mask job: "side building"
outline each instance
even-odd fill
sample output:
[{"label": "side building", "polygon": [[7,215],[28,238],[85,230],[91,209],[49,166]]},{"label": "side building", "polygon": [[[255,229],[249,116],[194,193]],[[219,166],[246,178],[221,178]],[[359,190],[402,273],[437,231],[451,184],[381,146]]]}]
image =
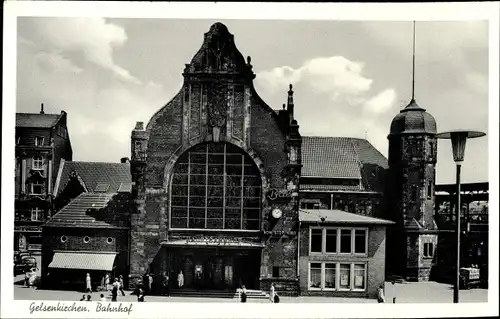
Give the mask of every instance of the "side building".
[{"label": "side building", "polygon": [[52,213],[53,209],[52,193],[61,160],[72,160],[72,149],[67,126],[67,114],[63,111],[59,114],[45,114],[42,104],[40,113],[16,113],[15,142],[15,193],[14,246],[15,251],[21,250],[40,251],[42,243],[41,226]]},{"label": "side building", "polygon": [[52,218],[43,225],[42,264],[42,283],[44,287],[51,288],[84,289],[86,273],[90,273],[92,280],[93,290],[97,288],[106,274],[112,277],[123,275],[127,285],[129,272],[130,234],[130,211],[133,207],[130,197],[132,187],[130,171],[130,165],[124,158],[121,163],[78,162],[62,161],[57,177],[57,181],[54,190],[56,207],[60,208]]}]

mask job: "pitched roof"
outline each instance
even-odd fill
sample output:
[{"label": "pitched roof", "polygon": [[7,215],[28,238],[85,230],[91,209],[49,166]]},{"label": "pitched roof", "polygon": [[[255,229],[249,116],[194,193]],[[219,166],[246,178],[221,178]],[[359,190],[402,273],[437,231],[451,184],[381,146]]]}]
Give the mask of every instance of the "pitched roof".
[{"label": "pitched roof", "polygon": [[117,194],[107,193],[82,193],[74,199],[51,218],[44,226],[55,227],[73,227],[96,228],[102,228],[127,227],[127,216],[124,212],[109,205],[113,198]]},{"label": "pitched roof", "polygon": [[[117,193],[121,184],[131,183],[132,181],[129,163],[116,163],[94,162],[86,162],[62,161],[54,190],[56,198],[62,191],[69,180],[71,172],[75,172],[81,179],[89,192],[95,192],[99,191],[105,193]],[[101,188],[104,183],[110,185],[103,192]]]},{"label": "pitched roof", "polygon": [[[361,185],[359,190],[366,190],[381,191],[383,186],[380,173],[388,167],[387,159],[367,140],[348,137],[326,137],[302,136],[302,170],[301,177],[307,177],[341,179],[357,179],[361,180]],[[342,190],[352,190],[352,187],[343,187]]]},{"label": "pitched roof", "polygon": [[[301,222],[320,223],[350,224],[376,224],[389,225],[394,224],[394,222],[387,220],[366,216],[351,213],[338,210],[314,209],[299,209],[299,219]],[[321,219],[324,218],[324,221]]]},{"label": "pitched roof", "polygon": [[50,128],[54,126],[58,121],[61,115],[62,114],[51,114],[29,113],[16,113],[16,127],[20,127],[43,128]]}]

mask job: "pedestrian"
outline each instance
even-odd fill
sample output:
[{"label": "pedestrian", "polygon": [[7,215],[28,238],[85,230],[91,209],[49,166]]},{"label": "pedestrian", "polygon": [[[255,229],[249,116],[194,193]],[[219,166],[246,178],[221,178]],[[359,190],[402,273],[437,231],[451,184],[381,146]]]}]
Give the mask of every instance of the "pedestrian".
[{"label": "pedestrian", "polygon": [[246,303],[247,298],[247,294],[246,287],[243,285],[241,286],[240,299],[242,303]]},{"label": "pedestrian", "polygon": [[177,277],[178,287],[181,288],[183,287],[184,283],[184,276],[182,272],[183,271],[179,271],[179,273]]},{"label": "pedestrian", "polygon": [[85,294],[83,294],[81,299],[79,300],[81,301],[85,301],[86,299],[86,298]]},{"label": "pedestrian", "polygon": [[377,294],[377,299],[378,303],[383,303],[385,302],[385,298],[384,294],[383,285],[380,285],[377,291],[378,295]]},{"label": "pedestrian", "polygon": [[152,290],[153,279],[152,274],[148,274],[148,290],[150,294]]},{"label": "pedestrian", "polygon": [[85,301],[91,301],[91,295],[87,295],[87,300]]},{"label": "pedestrian", "polygon": [[274,283],[271,283],[269,297],[271,303],[274,303],[275,292],[275,288]]},{"label": "pedestrian", "polygon": [[100,301],[107,301],[107,300],[104,295],[104,294],[101,293],[100,296]]},{"label": "pedestrian", "polygon": [[124,286],[124,282],[123,277],[121,274],[119,277],[119,291],[121,292],[122,296],[125,296],[125,293],[123,288]]},{"label": "pedestrian", "polygon": [[106,273],[105,280],[105,290],[108,291],[110,290],[110,278],[108,273]]},{"label": "pedestrian", "polygon": [[87,273],[86,276],[86,288],[85,292],[89,292],[92,293],[91,282],[91,278],[89,273]]},{"label": "pedestrian", "polygon": [[118,280],[116,277],[115,280],[113,284],[112,291],[112,297],[111,301],[114,302],[118,301],[117,300],[118,290]]},{"label": "pedestrian", "polygon": [[167,296],[169,296],[169,277],[167,273],[168,272],[164,272],[163,278],[163,282],[164,294]]},{"label": "pedestrian", "polygon": [[25,272],[24,287],[29,287],[30,272],[28,271]]},{"label": "pedestrian", "polygon": [[138,302],[144,302],[144,292],[142,288],[139,288],[138,291]]},{"label": "pedestrian", "polygon": [[105,291],[106,289],[105,284],[106,276],[104,276],[106,275],[102,276],[99,289],[101,291]]},{"label": "pedestrian", "polygon": [[36,288],[35,283],[35,281],[37,277],[35,270],[35,268],[32,268],[31,271],[29,278],[29,286],[32,288]]}]

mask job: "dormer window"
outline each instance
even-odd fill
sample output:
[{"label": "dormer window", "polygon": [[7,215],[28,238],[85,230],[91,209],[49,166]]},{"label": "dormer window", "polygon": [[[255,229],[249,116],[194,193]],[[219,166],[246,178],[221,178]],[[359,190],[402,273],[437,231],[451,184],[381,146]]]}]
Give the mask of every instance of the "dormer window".
[{"label": "dormer window", "polygon": [[32,160],[32,169],[35,170],[42,170],[43,168],[43,157],[33,157]]},{"label": "dormer window", "polygon": [[44,138],[42,137],[35,137],[35,146],[43,146],[44,142]]},{"label": "dormer window", "polygon": [[43,195],[43,184],[39,183],[32,183],[31,186],[31,194],[34,195]]}]

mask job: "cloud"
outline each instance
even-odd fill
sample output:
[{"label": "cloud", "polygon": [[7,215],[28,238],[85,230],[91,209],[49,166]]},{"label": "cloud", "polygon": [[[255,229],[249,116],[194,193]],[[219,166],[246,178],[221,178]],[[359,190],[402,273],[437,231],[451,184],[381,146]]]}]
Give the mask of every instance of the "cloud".
[{"label": "cloud", "polygon": [[395,90],[391,88],[392,89],[387,89],[381,92],[369,99],[364,103],[364,108],[368,111],[379,114],[387,112],[391,108],[395,101],[397,96]]},{"label": "cloud", "polygon": [[112,72],[123,80],[139,84],[139,80],[131,75],[129,71],[115,63],[113,56],[113,50],[124,45],[127,40],[127,36],[125,30],[121,27],[114,24],[108,23],[102,18],[52,18],[48,19],[36,19],[32,20],[34,24],[34,32],[43,42],[47,46],[54,52],[78,53],[84,56],[86,60]]},{"label": "cloud", "polygon": [[361,75],[364,65],[359,62],[353,62],[342,56],[334,56],[332,57],[319,57],[308,60],[300,67],[296,69],[286,66],[275,68],[269,71],[264,71],[259,73],[257,78],[263,89],[272,91],[276,89],[285,87],[290,83],[307,82],[312,90],[317,93],[325,93],[331,95],[332,99],[337,99],[341,95],[355,95],[370,89],[372,80],[368,79]]},{"label": "cloud", "polygon": [[58,72],[79,74],[84,70],[73,64],[71,61],[57,53],[50,53],[42,51],[36,54],[35,59],[41,66],[46,68],[51,71]]}]

